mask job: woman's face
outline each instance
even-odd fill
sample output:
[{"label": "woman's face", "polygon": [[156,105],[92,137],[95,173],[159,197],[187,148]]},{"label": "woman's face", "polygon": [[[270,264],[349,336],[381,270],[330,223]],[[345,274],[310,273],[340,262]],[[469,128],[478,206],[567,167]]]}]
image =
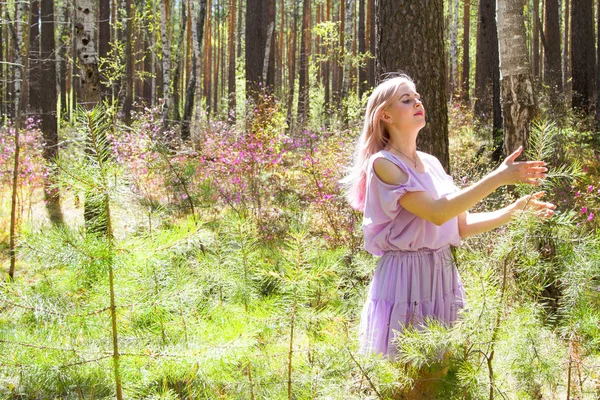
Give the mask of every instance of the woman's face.
[{"label": "woman's face", "polygon": [[383,113],[382,119],[385,121],[389,128],[394,128],[400,132],[407,131],[419,130],[424,127],[426,123],[425,118],[425,110],[414,85],[410,82],[406,82],[401,84]]}]

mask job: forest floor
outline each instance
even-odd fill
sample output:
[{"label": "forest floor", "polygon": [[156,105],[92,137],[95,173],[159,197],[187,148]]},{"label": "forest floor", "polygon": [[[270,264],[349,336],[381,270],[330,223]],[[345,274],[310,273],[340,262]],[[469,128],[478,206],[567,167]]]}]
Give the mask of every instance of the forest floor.
[{"label": "forest floor", "polygon": [[[84,234],[83,205],[76,192],[68,190],[63,200],[64,228],[51,228],[39,189],[33,191],[22,218],[15,282],[0,284],[0,398],[114,398],[119,379],[125,398],[164,399],[191,398],[220,399],[409,399],[408,388],[428,386],[430,399],[566,399],[596,399],[600,394],[600,240],[594,215],[598,187],[597,160],[591,146],[570,148],[557,138],[579,135],[574,130],[542,125],[538,153],[560,173],[545,188],[559,209],[555,217],[543,223],[523,214],[506,227],[464,241],[455,254],[466,291],[468,305],[457,324],[449,328],[433,323],[425,330],[406,330],[398,342],[403,359],[397,363],[357,352],[359,315],[377,259],[362,250],[360,222],[339,197],[340,162],[349,152],[330,157],[352,134],[310,140],[291,151],[281,171],[273,161],[247,185],[265,185],[260,195],[264,214],[256,216],[252,195],[235,202],[226,186],[216,195],[192,177],[185,193],[194,191],[195,214],[186,211],[186,195],[167,199],[176,206],[149,209],[138,197],[119,189],[111,208],[114,242]],[[467,111],[451,110],[450,148],[451,172],[458,186],[467,186],[493,169],[489,128],[474,126]],[[7,271],[8,193],[3,189],[0,222],[0,266]],[[492,210],[533,189],[518,186],[513,193],[502,189],[474,209]],[[110,275],[114,274],[115,319],[113,324],[110,311]],[[235,178],[234,161],[227,165],[236,188],[247,187]],[[118,369],[114,348],[115,327],[119,346]],[[573,164],[587,172],[574,179]],[[447,349],[445,361],[440,362],[440,349]],[[184,159],[179,174],[188,170]],[[129,177],[120,188],[132,186]],[[561,158],[553,157],[560,147]]]}]

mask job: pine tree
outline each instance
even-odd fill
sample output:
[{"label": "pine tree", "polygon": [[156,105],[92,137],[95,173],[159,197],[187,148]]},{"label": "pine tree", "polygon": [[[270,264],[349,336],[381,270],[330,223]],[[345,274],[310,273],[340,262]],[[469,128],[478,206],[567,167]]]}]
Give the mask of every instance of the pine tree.
[{"label": "pine tree", "polygon": [[[394,0],[382,0],[376,4],[376,44],[376,73],[380,80],[384,73],[403,71],[413,78],[418,91],[423,97],[428,117],[427,126],[420,132],[417,146],[424,151],[435,155],[447,171],[449,167],[448,138],[448,119],[446,89],[446,69],[444,53],[443,6],[442,0],[434,0],[424,3],[414,0],[404,2],[400,5]],[[416,36],[413,32],[420,32]]]}]

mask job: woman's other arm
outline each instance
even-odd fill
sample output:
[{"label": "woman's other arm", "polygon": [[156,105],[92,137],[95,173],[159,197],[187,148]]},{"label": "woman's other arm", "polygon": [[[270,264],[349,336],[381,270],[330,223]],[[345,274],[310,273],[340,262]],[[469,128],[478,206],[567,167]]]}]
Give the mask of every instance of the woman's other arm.
[{"label": "woman's other arm", "polygon": [[490,212],[478,213],[471,213],[465,212],[458,215],[458,227],[461,238],[464,238],[486,232],[503,225],[509,222],[514,215],[525,210],[533,211],[536,215],[543,218],[547,218],[553,215],[555,206],[550,203],[539,201],[539,199],[546,193],[542,192],[538,192],[532,195],[525,196],[508,206],[498,210]]},{"label": "woman's other arm", "polygon": [[[474,184],[466,188],[439,199],[434,199],[428,192],[408,192],[399,201],[401,206],[410,212],[437,225],[441,225],[451,219],[465,212],[494,191],[500,186],[521,183],[538,184],[538,179],[545,178],[547,169],[544,161],[537,161],[515,162],[515,159],[522,153],[522,146],[513,153],[495,170]],[[501,214],[495,215],[496,218],[506,218],[505,214],[511,210],[506,210]]]}]

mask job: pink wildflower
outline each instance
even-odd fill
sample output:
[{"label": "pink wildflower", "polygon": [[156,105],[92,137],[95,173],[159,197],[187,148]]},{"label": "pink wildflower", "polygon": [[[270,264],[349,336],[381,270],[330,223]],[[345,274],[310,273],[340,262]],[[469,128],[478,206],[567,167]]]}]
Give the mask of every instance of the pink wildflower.
[{"label": "pink wildflower", "polygon": [[593,219],[594,215],[593,211],[592,213],[591,211],[587,219],[589,221],[591,221]]}]

